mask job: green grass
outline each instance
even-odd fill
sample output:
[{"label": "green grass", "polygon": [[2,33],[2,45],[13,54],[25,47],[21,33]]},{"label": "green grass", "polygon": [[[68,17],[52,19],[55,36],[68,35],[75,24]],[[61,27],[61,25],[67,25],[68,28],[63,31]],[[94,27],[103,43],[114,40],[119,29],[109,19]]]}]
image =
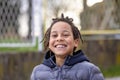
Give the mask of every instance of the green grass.
[{"label": "green grass", "polygon": [[14,48],[7,48],[9,47],[5,48],[7,47],[2,47],[1,49],[0,47],[0,52],[22,52],[33,51],[37,51],[37,47],[26,47]]},{"label": "green grass", "polygon": [[115,65],[110,67],[109,67],[105,69],[102,69],[103,75],[106,77],[113,77],[120,76],[120,65]]},{"label": "green grass", "polygon": [[1,53],[4,52],[26,52],[30,51],[28,52],[33,51],[38,51],[38,39],[35,40],[37,40],[36,43],[35,47],[0,47],[0,51]]}]

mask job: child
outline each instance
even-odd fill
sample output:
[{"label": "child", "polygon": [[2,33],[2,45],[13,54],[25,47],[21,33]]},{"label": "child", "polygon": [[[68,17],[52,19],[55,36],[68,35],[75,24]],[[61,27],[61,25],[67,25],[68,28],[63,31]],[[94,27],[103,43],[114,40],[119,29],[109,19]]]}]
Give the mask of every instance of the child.
[{"label": "child", "polygon": [[64,17],[63,13],[61,17],[62,18],[57,18],[53,19],[53,21],[51,25],[45,34],[44,41],[45,49],[47,50],[45,58],[42,64],[38,65],[34,68],[31,76],[31,80],[104,80],[104,78],[98,67],[91,63],[89,61],[86,57],[82,51],[83,50],[77,50],[76,52],[76,48],[78,48],[81,39],[82,42],[82,38],[80,33],[78,29],[73,23],[73,19],[72,18]]}]

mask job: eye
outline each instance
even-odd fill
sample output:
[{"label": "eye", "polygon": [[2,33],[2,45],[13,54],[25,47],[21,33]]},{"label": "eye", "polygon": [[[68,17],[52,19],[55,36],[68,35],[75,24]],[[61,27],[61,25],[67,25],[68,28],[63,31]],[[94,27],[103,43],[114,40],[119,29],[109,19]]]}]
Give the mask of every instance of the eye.
[{"label": "eye", "polygon": [[64,34],[64,36],[70,36],[68,34]]},{"label": "eye", "polygon": [[57,37],[57,34],[51,34],[50,36],[53,38]]},{"label": "eye", "polygon": [[63,36],[67,37],[71,35],[69,33],[65,33],[64,32]]}]

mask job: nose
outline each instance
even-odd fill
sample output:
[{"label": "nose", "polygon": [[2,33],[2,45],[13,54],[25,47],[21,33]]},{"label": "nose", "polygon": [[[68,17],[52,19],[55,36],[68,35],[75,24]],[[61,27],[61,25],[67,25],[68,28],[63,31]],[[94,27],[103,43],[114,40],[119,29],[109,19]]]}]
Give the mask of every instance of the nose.
[{"label": "nose", "polygon": [[57,41],[63,41],[64,39],[60,34],[57,38]]}]

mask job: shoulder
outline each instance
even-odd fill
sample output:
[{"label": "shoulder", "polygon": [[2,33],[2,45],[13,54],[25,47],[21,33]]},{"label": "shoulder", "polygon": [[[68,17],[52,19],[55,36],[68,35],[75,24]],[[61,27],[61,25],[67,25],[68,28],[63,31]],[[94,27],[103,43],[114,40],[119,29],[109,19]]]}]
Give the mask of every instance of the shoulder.
[{"label": "shoulder", "polygon": [[43,64],[42,64],[35,66],[33,69],[33,71],[41,71],[45,70],[50,69],[49,67]]},{"label": "shoulder", "polygon": [[81,64],[85,66],[83,67],[86,67],[89,72],[90,80],[104,80],[104,77],[99,67],[92,63],[88,62],[84,62]]},{"label": "shoulder", "polygon": [[78,73],[80,74],[80,71],[78,70],[82,70],[82,74],[86,74],[87,78],[88,76],[90,80],[104,80],[104,78],[102,72],[101,72],[99,67],[92,63],[86,61],[76,64],[77,69],[79,72]]},{"label": "shoulder", "polygon": [[85,68],[99,68],[94,64],[92,63],[87,61],[83,61],[83,62],[77,64],[74,66],[77,66]]},{"label": "shoulder", "polygon": [[90,62],[85,61],[77,64],[80,68],[81,67],[86,70],[89,70],[90,73],[95,72],[93,73],[98,73],[96,72],[101,73],[100,68],[94,64]]},{"label": "shoulder", "polygon": [[94,73],[98,73],[96,72],[101,73],[99,67],[92,63],[85,61],[83,61],[83,62],[75,64],[76,65],[72,66],[72,69],[79,71],[81,71],[88,74]]},{"label": "shoulder", "polygon": [[80,64],[84,65],[83,66],[89,69],[90,69],[90,71],[96,72],[100,72],[100,68],[94,64],[90,62],[84,62]]},{"label": "shoulder", "polygon": [[48,71],[51,69],[43,64],[39,64],[41,65],[38,65],[34,67],[32,72],[31,75],[31,80],[37,80],[35,79],[42,75],[42,77],[43,75],[44,77],[43,72]]}]

